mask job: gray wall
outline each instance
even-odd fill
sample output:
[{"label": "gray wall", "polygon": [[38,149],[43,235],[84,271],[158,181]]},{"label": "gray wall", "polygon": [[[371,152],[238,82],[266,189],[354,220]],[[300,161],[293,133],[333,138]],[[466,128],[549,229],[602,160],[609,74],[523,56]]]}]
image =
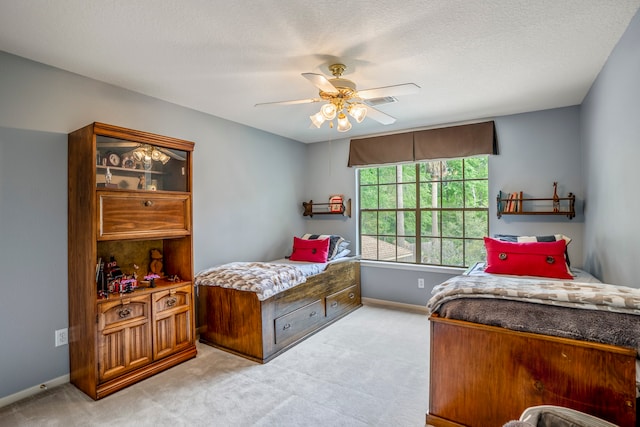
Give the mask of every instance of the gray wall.
[{"label": "gray wall", "polygon": [[640,258],[640,225],[637,218],[640,208],[638,169],[640,162],[640,11],[634,18],[605,65],[582,105],[581,114],[585,187],[587,191],[585,247],[585,265],[597,276],[606,282],[622,284],[640,288],[636,266]]},{"label": "gray wall", "polygon": [[290,253],[291,237],[305,232],[301,203],[307,196],[304,177],[307,145],[260,131],[0,52],[0,264],[2,296],[0,300],[0,398],[68,374],[68,346],[54,347],[54,330],[67,327],[67,133],[94,121],[98,121],[194,141],[194,262],[196,271],[231,260],[265,260],[279,258]]},{"label": "gray wall", "polygon": [[0,128],[0,375],[0,397],[69,373],[68,346],[54,347],[54,330],[67,327],[67,205],[66,192],[67,138],[65,134]]}]

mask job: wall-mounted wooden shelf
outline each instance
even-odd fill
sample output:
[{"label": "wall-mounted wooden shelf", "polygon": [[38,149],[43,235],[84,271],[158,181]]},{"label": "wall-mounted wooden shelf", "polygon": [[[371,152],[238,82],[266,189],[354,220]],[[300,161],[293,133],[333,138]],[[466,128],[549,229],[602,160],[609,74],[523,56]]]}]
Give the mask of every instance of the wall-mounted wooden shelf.
[{"label": "wall-mounted wooden shelf", "polygon": [[[549,198],[526,198],[522,197],[510,198],[508,193],[503,193],[500,191],[497,197],[497,216],[499,219],[503,215],[556,215],[565,216],[570,219],[575,218],[575,194],[569,193],[567,197]],[[548,202],[550,210],[527,210],[530,206],[532,202],[541,202]],[[515,203],[517,207],[515,210],[509,210],[509,203]],[[554,201],[558,201],[558,210],[554,210]]]},{"label": "wall-mounted wooden shelf", "polygon": [[339,210],[333,209],[331,208],[339,204],[333,203],[315,203],[311,200],[308,202],[303,202],[304,211],[303,216],[308,216],[312,217],[315,215],[341,215],[351,217],[351,199],[349,199],[339,205]]}]

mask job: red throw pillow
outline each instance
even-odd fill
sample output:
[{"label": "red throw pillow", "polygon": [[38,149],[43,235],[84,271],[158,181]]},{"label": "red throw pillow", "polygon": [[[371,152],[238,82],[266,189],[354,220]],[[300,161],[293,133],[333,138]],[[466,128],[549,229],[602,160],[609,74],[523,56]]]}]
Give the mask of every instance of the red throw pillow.
[{"label": "red throw pillow", "polygon": [[324,263],[327,263],[330,239],[312,240],[301,239],[297,237],[294,237],[292,254],[289,259],[293,261],[300,261]]},{"label": "red throw pillow", "polygon": [[564,240],[552,242],[511,242],[485,237],[484,239],[487,255],[487,264],[484,272],[490,273],[545,277],[563,279],[573,279],[567,268],[564,257],[566,244]]}]

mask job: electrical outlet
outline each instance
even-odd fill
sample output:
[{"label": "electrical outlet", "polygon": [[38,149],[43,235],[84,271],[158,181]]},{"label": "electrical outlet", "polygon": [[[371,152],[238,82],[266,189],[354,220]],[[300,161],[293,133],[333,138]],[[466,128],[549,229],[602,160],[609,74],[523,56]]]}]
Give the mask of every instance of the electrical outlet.
[{"label": "electrical outlet", "polygon": [[424,287],[424,279],[422,278],[418,278],[418,288],[423,289]]},{"label": "electrical outlet", "polygon": [[68,330],[69,329],[65,328],[64,329],[56,330],[55,333],[55,345],[56,347],[66,345],[68,344]]}]

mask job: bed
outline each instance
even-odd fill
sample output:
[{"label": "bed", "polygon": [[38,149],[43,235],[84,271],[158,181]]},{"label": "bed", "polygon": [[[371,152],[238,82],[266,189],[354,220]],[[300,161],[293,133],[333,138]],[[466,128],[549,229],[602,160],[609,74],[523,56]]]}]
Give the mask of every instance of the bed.
[{"label": "bed", "polygon": [[[487,246],[487,264],[479,263],[464,274],[453,278],[435,287],[427,307],[430,313],[430,379],[428,424],[434,426],[500,426],[519,417],[526,408],[539,405],[554,405],[566,407],[599,417],[623,427],[636,426],[637,372],[637,356],[640,344],[640,290],[600,283],[582,270],[570,269],[571,278],[558,279],[551,277],[486,273],[494,255]],[[509,259],[515,258],[510,248],[496,254],[507,254]]]},{"label": "bed", "polygon": [[230,263],[197,273],[195,283],[198,295],[200,315],[199,341],[260,363],[266,363],[315,333],[362,306],[360,280],[360,263],[357,257],[335,256],[325,262],[303,261],[283,259],[265,263]]}]

